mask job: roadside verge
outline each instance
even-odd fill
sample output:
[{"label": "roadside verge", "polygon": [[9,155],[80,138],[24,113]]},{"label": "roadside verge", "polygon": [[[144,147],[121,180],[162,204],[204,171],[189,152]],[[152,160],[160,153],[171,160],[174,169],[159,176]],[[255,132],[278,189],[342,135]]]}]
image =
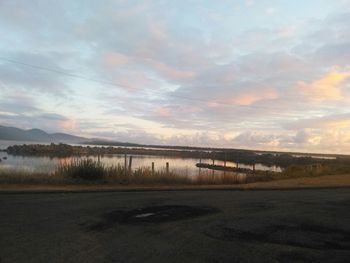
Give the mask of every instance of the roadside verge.
[{"label": "roadside verge", "polygon": [[330,175],[315,177],[300,178],[277,180],[265,182],[260,182],[244,184],[220,185],[158,185],[154,186],[136,185],[122,185],[100,184],[68,185],[30,185],[4,184],[0,185],[0,193],[70,193],[93,192],[133,191],[168,191],[175,190],[173,191],[190,190],[281,190],[304,189],[336,188],[350,188],[350,174],[344,174],[342,175]]}]

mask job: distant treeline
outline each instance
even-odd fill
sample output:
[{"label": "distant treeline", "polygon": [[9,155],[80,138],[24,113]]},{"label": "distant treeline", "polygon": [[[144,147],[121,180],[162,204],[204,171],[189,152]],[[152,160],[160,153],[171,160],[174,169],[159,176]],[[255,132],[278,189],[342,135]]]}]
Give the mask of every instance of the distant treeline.
[{"label": "distant treeline", "polygon": [[49,156],[53,157],[62,156],[79,156],[115,154],[141,155],[170,156],[184,158],[211,159],[249,164],[260,163],[269,166],[273,166],[275,165],[284,168],[294,165],[332,164],[333,165],[350,165],[350,158],[347,156],[342,157],[338,156],[334,159],[330,159],[314,158],[310,156],[300,157],[296,157],[291,154],[283,153],[267,153],[255,152],[247,150],[225,150],[221,149],[220,151],[207,149],[205,150],[195,150],[190,147],[186,149],[175,148],[171,149],[153,149],[138,147],[130,148],[106,146],[107,147],[75,146],[64,144],[52,144],[46,145],[41,144],[25,145],[17,145],[8,147],[6,151],[9,154],[14,155]]},{"label": "distant treeline", "polygon": [[8,147],[6,150],[7,153],[13,155],[25,155],[50,156],[54,157],[59,156],[69,156],[92,155],[123,154],[134,155],[145,155],[166,156],[170,156],[188,158],[200,158],[202,155],[202,158],[211,158],[212,154],[211,152],[192,151],[186,150],[174,150],[158,149],[154,149],[135,147],[134,148],[128,147],[116,147],[108,146],[104,147],[90,146],[74,146],[66,144],[56,144],[52,143],[48,145],[39,144],[21,145],[16,145]]},{"label": "distant treeline", "polygon": [[276,153],[273,154],[269,153],[259,153],[244,151],[228,151],[224,152],[215,152],[214,155],[216,156],[215,159],[220,160],[224,160],[247,164],[261,163],[267,166],[271,166],[275,165],[283,168],[287,167],[291,165],[302,165],[325,164],[350,164],[350,157],[346,156],[342,157],[338,156],[333,159],[323,158],[315,158],[311,156],[306,156],[296,157],[291,154],[281,153],[280,154]]}]

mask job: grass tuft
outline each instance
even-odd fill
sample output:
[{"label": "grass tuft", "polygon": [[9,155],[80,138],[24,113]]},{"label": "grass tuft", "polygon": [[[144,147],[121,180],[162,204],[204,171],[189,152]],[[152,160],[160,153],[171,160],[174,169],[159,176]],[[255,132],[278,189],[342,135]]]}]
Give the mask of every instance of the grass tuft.
[{"label": "grass tuft", "polygon": [[106,167],[102,164],[99,162],[95,161],[91,159],[73,159],[70,163],[61,165],[59,166],[58,167],[55,173],[56,175],[70,178],[75,179],[80,179],[90,181],[99,180],[103,179],[106,173]]},{"label": "grass tuft", "polygon": [[23,170],[8,169],[2,168],[4,169],[0,169],[0,184],[14,184],[23,185],[27,184],[38,185],[56,185],[69,184],[74,183],[74,180],[70,180],[69,178],[65,178],[54,173],[45,173],[35,172]]},{"label": "grass tuft", "polygon": [[275,178],[273,179],[293,178],[308,177],[315,177],[324,175],[328,175],[343,174],[350,173],[350,163],[349,165],[339,164],[317,164],[313,165],[292,165],[288,167],[281,173],[273,177]]},{"label": "grass tuft", "polygon": [[244,178],[240,175],[234,173],[218,174],[213,175],[211,171],[203,171],[200,175],[194,176],[190,176],[182,174],[178,174],[170,171],[163,170],[153,171],[148,167],[141,167],[135,170],[125,170],[120,164],[111,166],[106,166],[97,161],[87,158],[85,159],[75,159],[68,163],[59,165],[54,173],[35,173],[26,171],[4,170],[0,170],[0,183],[7,184],[74,184],[97,183],[113,184],[134,185],[204,185],[235,184],[245,182]]}]

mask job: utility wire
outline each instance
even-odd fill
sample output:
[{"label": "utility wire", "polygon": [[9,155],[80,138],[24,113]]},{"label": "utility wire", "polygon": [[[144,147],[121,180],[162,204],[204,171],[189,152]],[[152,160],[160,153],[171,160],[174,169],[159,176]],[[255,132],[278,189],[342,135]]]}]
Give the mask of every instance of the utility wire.
[{"label": "utility wire", "polygon": [[63,75],[70,77],[77,78],[90,81],[99,83],[104,84],[111,85],[125,88],[127,88],[121,85],[118,85],[112,82],[103,80],[96,79],[88,77],[81,75],[70,73],[66,71],[59,70],[45,67],[31,64],[19,61],[6,58],[2,57],[0,57],[0,60],[2,60],[10,63],[24,66],[29,67],[40,70],[45,71],[46,71],[58,74]]},{"label": "utility wire", "polygon": [[[55,69],[50,68],[38,65],[31,64],[24,62],[11,59],[4,57],[0,57],[0,60],[5,61],[9,63],[15,64],[35,69],[49,72],[75,78],[81,79],[98,83],[108,85],[114,86],[120,88],[126,88],[125,86],[117,84],[116,83],[104,80],[96,79],[77,74],[70,73],[66,71]],[[207,100],[199,98],[190,97],[172,94],[168,93],[167,95],[170,97],[180,99],[199,102],[208,104],[209,103],[216,103],[221,106],[223,105],[231,107],[249,109],[278,110],[284,110],[287,108],[279,108],[275,106],[269,107],[254,105],[234,105],[228,102],[218,102],[214,100],[212,101]],[[164,95],[164,92],[160,92],[156,90],[152,90],[153,94]],[[300,99],[300,97],[297,98]]]}]

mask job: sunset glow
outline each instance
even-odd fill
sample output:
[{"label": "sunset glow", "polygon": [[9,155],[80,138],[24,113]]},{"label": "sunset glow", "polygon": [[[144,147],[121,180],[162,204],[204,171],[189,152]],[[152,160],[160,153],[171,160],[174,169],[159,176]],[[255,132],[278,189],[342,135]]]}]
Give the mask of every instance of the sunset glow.
[{"label": "sunset glow", "polygon": [[273,1],[199,1],[170,1],[150,0],[130,1],[116,0],[96,1],[38,1],[5,0],[0,3],[0,125],[22,128],[39,128],[51,132],[64,132],[80,136],[146,144],[205,146],[269,150],[322,152],[327,153],[350,153],[350,0]]}]

